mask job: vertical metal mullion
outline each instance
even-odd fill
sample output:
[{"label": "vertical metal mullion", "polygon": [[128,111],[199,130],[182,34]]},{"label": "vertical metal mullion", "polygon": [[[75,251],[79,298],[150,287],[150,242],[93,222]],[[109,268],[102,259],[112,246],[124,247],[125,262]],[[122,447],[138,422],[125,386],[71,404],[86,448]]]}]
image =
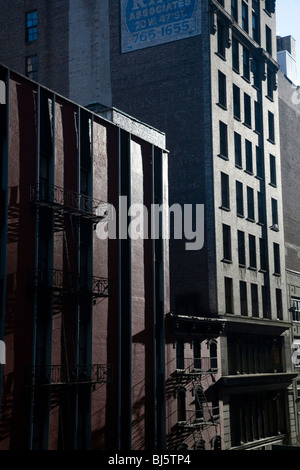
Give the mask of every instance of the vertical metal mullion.
[{"label": "vertical metal mullion", "polygon": [[[156,294],[157,296],[156,289],[156,250],[155,246],[156,242],[154,236],[152,236],[152,273],[153,295],[152,303],[153,311],[153,337],[152,341],[153,347],[153,449],[156,450],[157,448],[157,414],[156,410],[157,400],[156,401],[157,393],[157,360],[156,356],[157,352],[156,333]],[[152,169],[152,208],[155,204],[155,161],[154,146],[152,145],[151,153]],[[155,219],[156,218],[152,217],[151,224],[155,224]],[[157,233],[156,232],[156,227],[153,227],[153,234]]]},{"label": "vertical metal mullion", "polygon": [[[118,334],[117,349],[118,347],[117,355],[117,359],[118,367],[117,365],[118,375],[118,384],[117,384],[119,392],[118,391],[117,412],[117,451],[121,450],[121,392],[122,388],[121,369],[121,363],[122,351],[121,342],[122,338],[121,333],[121,324],[122,320],[121,309],[121,284],[122,280],[121,275],[122,255],[121,251],[120,228],[120,214],[119,217],[119,223],[118,228],[119,232],[118,241],[118,324]],[[121,130],[122,129],[118,128],[118,197],[120,198],[121,192]],[[120,211],[120,199],[119,200],[118,211]]]},{"label": "vertical metal mullion", "polygon": [[[39,238],[39,207],[36,208],[35,223],[35,249],[34,272],[34,290],[33,313],[33,327],[32,350],[32,372],[30,408],[29,436],[29,449],[32,450],[33,446],[33,422],[34,400],[35,371],[36,359],[36,345],[37,323],[37,289],[36,278],[38,271],[38,260]],[[37,135],[36,158],[36,188],[38,188],[39,181],[40,167],[40,87],[38,84],[37,89]]]}]

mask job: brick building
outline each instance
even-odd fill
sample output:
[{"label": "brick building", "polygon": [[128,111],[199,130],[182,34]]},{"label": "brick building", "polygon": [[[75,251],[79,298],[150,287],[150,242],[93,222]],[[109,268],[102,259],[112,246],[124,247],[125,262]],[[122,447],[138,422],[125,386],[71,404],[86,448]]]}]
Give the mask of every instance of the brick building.
[{"label": "brick building", "polygon": [[[16,0],[14,14],[2,6],[5,19],[0,40],[4,45],[14,33],[14,46],[7,45],[0,53],[0,60],[21,73],[31,74],[30,57],[35,57],[37,79],[84,105],[94,102],[116,107],[166,133],[168,148],[172,157],[169,162],[169,186],[170,204],[205,204],[205,235],[203,249],[188,252],[182,240],[170,240],[170,294],[171,312],[166,318],[166,445],[171,449],[269,449],[275,444],[296,444],[297,438],[294,399],[291,385],[295,375],[291,359],[292,326],[287,295],[281,169],[281,157],[278,97],[278,64],[276,60],[275,0],[183,0],[172,2],[165,0],[122,0],[118,2],[94,1],[87,4],[82,0],[66,2],[62,11],[57,1],[46,3],[33,0],[28,6]],[[31,26],[31,12],[37,14],[36,37],[29,41],[24,35]]]},{"label": "brick building", "polygon": [[103,225],[118,220],[127,227],[131,217],[120,207],[126,197],[128,205],[139,203],[149,209],[154,200],[159,204],[168,203],[167,184],[167,155],[164,134],[113,109],[110,121],[66,99],[1,65],[0,72],[1,110],[1,335],[6,345],[6,364],[1,366],[0,450],[43,449],[113,449],[130,445],[133,449],[162,447],[165,440],[164,341],[164,315],[168,310],[168,244],[161,237],[154,240],[137,238],[100,236],[104,229]]}]

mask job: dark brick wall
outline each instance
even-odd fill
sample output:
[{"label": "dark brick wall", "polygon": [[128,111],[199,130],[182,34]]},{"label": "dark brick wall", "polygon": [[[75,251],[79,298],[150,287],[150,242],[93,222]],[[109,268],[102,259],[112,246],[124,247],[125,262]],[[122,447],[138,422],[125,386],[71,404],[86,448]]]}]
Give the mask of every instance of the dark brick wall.
[{"label": "dark brick wall", "polygon": [[292,83],[279,71],[279,81],[278,85],[279,93],[279,111],[280,133],[282,179],[283,211],[286,255],[286,267],[291,270],[300,271],[300,188],[299,182],[300,162],[299,156],[300,148],[300,93]]},{"label": "dark brick wall", "polygon": [[[167,148],[170,152],[169,165],[169,184],[170,204],[205,204],[205,182],[203,90],[202,36],[184,39],[128,53],[120,54],[120,19],[119,2],[112,2],[110,12],[111,34],[111,56],[112,102],[113,106],[165,132],[167,137]],[[170,260],[171,296],[174,310],[177,301],[182,295],[191,294],[196,297],[198,308],[207,312],[208,306],[207,291],[208,287],[207,270],[207,255],[205,247],[199,251],[186,251],[183,241],[177,240],[170,243],[171,262]]]}]

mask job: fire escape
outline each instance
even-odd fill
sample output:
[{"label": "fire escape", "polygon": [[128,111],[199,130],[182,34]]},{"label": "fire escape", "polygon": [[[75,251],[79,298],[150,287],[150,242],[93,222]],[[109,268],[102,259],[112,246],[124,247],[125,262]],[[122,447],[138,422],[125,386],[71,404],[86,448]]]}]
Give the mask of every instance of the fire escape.
[{"label": "fire escape", "polygon": [[[203,439],[203,432],[207,429],[212,437],[212,447],[216,449],[220,443],[220,439],[217,428],[219,424],[219,408],[218,401],[213,398],[212,389],[216,381],[215,377],[218,372],[217,352],[211,349],[209,355],[204,357],[182,358],[182,360],[176,361],[176,368],[173,373],[173,386],[175,386],[177,391],[177,418],[176,431],[180,438],[177,442],[177,448],[185,449],[186,445],[186,441],[193,435],[195,450],[205,450],[205,442]],[[177,341],[189,342],[194,340],[206,342],[215,339],[219,337],[225,325],[223,318],[203,318],[196,316],[170,314],[171,326],[172,331]],[[185,391],[187,387],[192,391],[194,399],[192,409],[185,407]]]},{"label": "fire escape", "polygon": [[[108,216],[110,205],[106,203],[73,191],[43,182],[30,186],[30,203],[36,208],[43,210],[48,210],[53,217],[55,232],[61,232],[65,241],[67,263],[68,269],[49,269],[42,265],[30,272],[30,285],[34,292],[44,295],[46,300],[52,295],[53,303],[53,313],[62,312],[62,326],[64,337],[68,333],[65,329],[64,322],[65,311],[70,304],[75,305],[82,301],[96,303],[100,300],[111,296],[111,282],[108,278],[92,276],[75,272],[70,267],[68,248],[66,237],[66,222],[71,227],[74,244],[76,247],[76,224],[79,219],[89,220],[95,229],[98,222]],[[89,384],[93,387],[98,384],[112,381],[112,366],[108,364],[71,364],[66,357],[64,363],[30,367],[25,373],[25,385],[36,388],[48,386],[55,388],[62,385],[70,385]]]}]

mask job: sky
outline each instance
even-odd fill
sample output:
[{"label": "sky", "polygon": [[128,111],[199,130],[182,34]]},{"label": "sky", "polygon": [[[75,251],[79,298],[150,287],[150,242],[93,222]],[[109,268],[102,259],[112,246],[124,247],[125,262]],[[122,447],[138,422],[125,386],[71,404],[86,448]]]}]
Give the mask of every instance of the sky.
[{"label": "sky", "polygon": [[300,0],[276,0],[276,34],[282,36],[282,37],[291,35],[296,41],[296,47],[297,69],[297,76],[298,80],[297,85],[300,85]]}]

